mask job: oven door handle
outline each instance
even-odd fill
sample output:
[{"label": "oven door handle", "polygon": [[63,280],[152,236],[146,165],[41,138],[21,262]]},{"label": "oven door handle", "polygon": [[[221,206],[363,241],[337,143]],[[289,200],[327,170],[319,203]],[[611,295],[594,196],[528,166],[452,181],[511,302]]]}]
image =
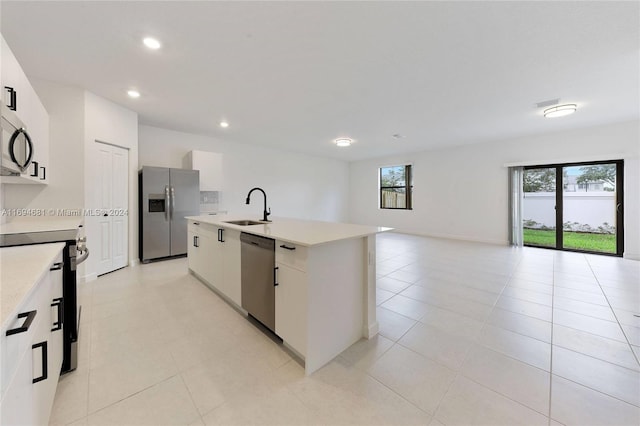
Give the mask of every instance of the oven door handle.
[{"label": "oven door handle", "polygon": [[89,254],[89,249],[85,247],[85,248],[82,255],[77,257],[76,260],[76,266],[80,264],[86,260],[88,258]]}]

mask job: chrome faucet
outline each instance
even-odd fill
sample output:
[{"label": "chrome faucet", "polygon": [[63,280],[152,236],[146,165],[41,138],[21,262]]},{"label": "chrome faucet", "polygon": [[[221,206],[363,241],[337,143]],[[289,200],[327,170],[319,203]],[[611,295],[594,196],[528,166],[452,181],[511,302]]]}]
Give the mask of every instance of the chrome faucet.
[{"label": "chrome faucet", "polygon": [[246,200],[246,205],[250,204],[250,197],[252,193],[253,192],[257,190],[261,192],[263,192],[262,193],[264,197],[264,204],[263,219],[261,219],[265,222],[270,222],[267,217],[271,214],[270,207],[267,211],[267,198],[266,194],[264,190],[258,187],[254,187],[256,188],[251,189],[248,194]]}]

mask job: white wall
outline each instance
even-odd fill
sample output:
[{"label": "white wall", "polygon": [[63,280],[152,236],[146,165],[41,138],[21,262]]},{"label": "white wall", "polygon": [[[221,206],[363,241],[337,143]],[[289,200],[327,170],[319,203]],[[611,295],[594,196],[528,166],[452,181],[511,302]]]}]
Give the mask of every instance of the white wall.
[{"label": "white wall", "polygon": [[153,166],[182,168],[182,159],[190,149],[223,153],[223,185],[219,205],[219,210],[227,210],[231,213],[247,214],[250,218],[261,218],[263,203],[261,194],[253,193],[250,206],[245,205],[246,196],[250,189],[257,186],[263,188],[267,194],[273,217],[291,217],[307,219],[333,221],[346,221],[348,217],[348,190],[349,168],[348,163],[342,161],[316,157],[244,144],[234,143],[208,137],[141,125],[139,129],[139,166]]},{"label": "white wall", "polygon": [[[131,263],[136,261],[138,250],[137,174],[138,158],[138,118],[136,113],[89,92],[84,92],[84,99],[85,103],[84,114],[85,121],[84,144],[85,157],[84,161],[85,195],[85,209],[92,209],[100,208],[99,200],[95,199],[95,188],[98,183],[97,168],[93,165],[96,158],[97,141],[126,148],[129,152],[129,239],[128,256]],[[99,241],[98,218],[94,216],[85,216],[87,246],[91,249],[91,244],[95,244]],[[84,278],[90,280],[97,276],[97,256],[90,256],[85,263]]]},{"label": "white wall", "polygon": [[[510,140],[457,147],[355,162],[350,164],[350,222],[394,227],[406,232],[449,238],[504,244],[508,243],[508,173],[505,164],[544,164],[596,160],[625,159],[625,257],[640,259],[640,134],[638,121],[621,123]],[[395,164],[413,164],[414,206],[413,211],[382,210],[378,209],[378,167]]]},{"label": "white wall", "polygon": [[3,185],[3,190],[5,197],[5,207],[10,208],[65,209],[74,210],[84,208],[84,145],[84,91],[79,89],[43,80],[31,79],[32,84],[49,115],[49,162],[47,169],[49,185]]}]

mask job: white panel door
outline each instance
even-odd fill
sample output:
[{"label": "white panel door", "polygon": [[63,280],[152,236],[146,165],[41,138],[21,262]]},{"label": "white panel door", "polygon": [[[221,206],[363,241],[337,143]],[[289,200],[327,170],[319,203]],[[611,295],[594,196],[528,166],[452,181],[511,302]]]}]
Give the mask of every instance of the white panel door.
[{"label": "white panel door", "polygon": [[98,219],[99,224],[97,237],[101,240],[90,244],[99,248],[97,274],[101,275],[127,266],[128,258],[128,150],[123,148],[102,143],[96,142],[98,155],[100,177],[98,186],[101,215]]},{"label": "white panel door", "polygon": [[118,269],[126,266],[128,262],[128,215],[123,214],[128,211],[128,150],[117,147],[112,147],[112,198],[111,202],[112,208],[110,215],[112,222],[112,253],[113,269]]},{"label": "white panel door", "polygon": [[[108,212],[110,208],[112,195],[112,146],[100,143],[97,143],[97,147],[99,178],[97,199],[99,200],[99,207],[100,211]],[[101,213],[97,219],[98,223],[98,234],[100,241],[90,243],[99,248],[98,257],[98,267],[97,271],[98,275],[113,271],[112,263],[111,236],[111,219],[107,213]]]}]

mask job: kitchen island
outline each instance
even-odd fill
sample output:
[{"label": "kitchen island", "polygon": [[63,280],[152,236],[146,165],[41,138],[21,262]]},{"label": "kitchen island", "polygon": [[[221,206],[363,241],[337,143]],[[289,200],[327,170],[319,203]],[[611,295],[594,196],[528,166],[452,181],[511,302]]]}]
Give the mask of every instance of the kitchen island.
[{"label": "kitchen island", "polygon": [[256,221],[247,226],[229,223],[247,218],[223,214],[218,216],[188,216],[188,254],[190,271],[242,312],[241,287],[241,232],[275,240],[275,259],[273,280],[275,288],[275,332],[283,340],[284,344],[304,360],[306,374],[311,374],[361,338],[371,338],[377,334],[375,283],[375,236],[392,228],[281,218],[276,218],[267,223]]}]

